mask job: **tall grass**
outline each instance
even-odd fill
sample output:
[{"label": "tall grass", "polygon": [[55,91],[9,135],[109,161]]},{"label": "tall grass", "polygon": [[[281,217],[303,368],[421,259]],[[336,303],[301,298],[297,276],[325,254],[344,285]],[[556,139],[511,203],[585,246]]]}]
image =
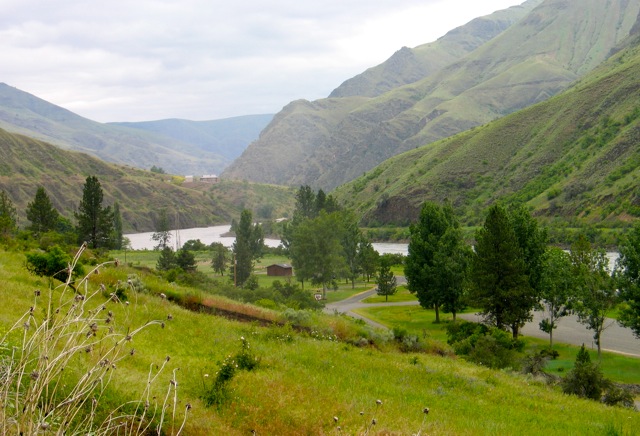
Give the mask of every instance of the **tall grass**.
[{"label": "tall grass", "polygon": [[[109,435],[118,432],[125,434],[145,434],[151,430],[160,434],[166,415],[170,412],[172,424],[176,421],[177,383],[175,375],[171,379],[165,396],[155,400],[151,393],[152,387],[165,367],[169,357],[156,370],[152,365],[140,400],[122,404],[108,411],[101,407],[101,400],[108,402],[108,386],[119,373],[117,369],[122,360],[136,354],[131,342],[140,332],[153,326],[165,327],[163,320],[150,320],[136,327],[123,328],[135,307],[121,302],[115,293],[108,294],[104,285],[90,286],[89,276],[99,273],[106,265],[117,261],[100,264],[76,283],[72,282],[72,273],[86,246],[82,246],[68,267],[69,275],[67,281],[46,291],[34,290],[32,304],[5,333],[0,341],[0,430],[2,434],[36,434],[47,431],[63,434],[81,434]],[[121,327],[117,324],[115,312],[125,316]],[[185,420],[190,407],[187,406],[184,415]],[[177,431],[184,425],[184,419]]]}]

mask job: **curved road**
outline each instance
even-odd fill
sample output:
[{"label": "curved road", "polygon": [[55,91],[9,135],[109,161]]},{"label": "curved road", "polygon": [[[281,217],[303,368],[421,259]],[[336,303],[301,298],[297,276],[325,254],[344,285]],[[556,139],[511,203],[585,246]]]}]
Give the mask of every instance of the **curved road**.
[{"label": "curved road", "polygon": [[[608,319],[606,328],[603,332],[601,338],[603,351],[607,351],[640,357],[640,340],[635,337],[630,329],[621,327],[614,319]],[[328,313],[340,312],[365,321],[371,325],[381,328],[387,327],[351,311],[358,308],[385,306],[396,306],[417,305],[418,301],[401,302],[397,303],[390,302],[386,303],[365,303],[361,301],[377,293],[372,289],[338,302],[327,304],[324,310]],[[576,345],[584,344],[588,347],[596,348],[593,338],[593,333],[577,321],[577,317],[572,315],[560,319],[558,326],[554,331],[554,343],[566,343]],[[534,319],[522,328],[521,333],[526,336],[537,337],[549,340],[548,335],[539,329],[539,323],[542,317],[541,312],[534,312]],[[471,321],[481,322],[481,317],[477,314],[462,314],[457,317]]]}]

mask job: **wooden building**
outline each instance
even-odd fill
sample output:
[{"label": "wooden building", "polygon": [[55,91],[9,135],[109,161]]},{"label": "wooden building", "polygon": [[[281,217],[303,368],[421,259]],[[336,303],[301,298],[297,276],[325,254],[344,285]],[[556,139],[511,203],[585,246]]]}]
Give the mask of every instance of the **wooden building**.
[{"label": "wooden building", "polygon": [[287,264],[273,264],[266,267],[268,276],[292,276],[292,272],[293,270],[291,265]]}]

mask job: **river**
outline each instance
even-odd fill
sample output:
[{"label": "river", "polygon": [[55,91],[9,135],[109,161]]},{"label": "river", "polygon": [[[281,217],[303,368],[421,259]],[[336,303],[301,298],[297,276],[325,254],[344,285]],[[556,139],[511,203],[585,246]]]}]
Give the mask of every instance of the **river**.
[{"label": "river", "polygon": [[[177,231],[171,230],[171,245],[180,247],[185,241],[198,239],[203,243],[208,245],[214,242],[219,242],[227,247],[231,247],[235,240],[234,236],[223,236],[230,231],[230,225],[221,225],[208,227],[183,229]],[[128,238],[132,249],[137,250],[153,249],[157,243],[151,239],[154,232],[144,232],[146,233],[125,234],[124,236]],[[394,254],[398,253],[406,255],[408,251],[408,245],[400,243],[372,243],[373,247],[381,254]],[[276,247],[281,244],[279,239],[265,239],[265,245],[272,247]]]},{"label": "river", "polygon": [[[231,247],[235,240],[234,236],[222,236],[230,232],[230,225],[219,225],[210,227],[182,229],[178,231],[173,230],[172,235],[171,242],[175,248],[177,242],[179,248],[185,241],[198,239],[203,243],[208,245],[214,242],[219,242],[227,247]],[[132,249],[137,250],[152,249],[157,244],[150,238],[154,232],[129,234],[123,235],[130,240]],[[383,254],[408,254],[408,244],[404,243],[383,243],[379,242],[371,244],[378,253]],[[607,252],[610,270],[612,270],[618,257],[618,253],[614,252]],[[272,247],[276,247],[281,244],[279,239],[265,239],[265,245]]]}]

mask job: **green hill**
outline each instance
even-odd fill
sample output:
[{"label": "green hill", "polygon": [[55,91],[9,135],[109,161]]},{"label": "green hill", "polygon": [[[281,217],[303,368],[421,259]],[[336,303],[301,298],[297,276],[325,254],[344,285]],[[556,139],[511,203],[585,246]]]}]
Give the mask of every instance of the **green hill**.
[{"label": "green hill", "polygon": [[127,166],[109,164],[83,153],[66,151],[52,145],[26,136],[9,133],[0,128],[0,188],[8,193],[20,215],[20,224],[26,225],[25,211],[28,203],[32,201],[38,186],[44,186],[57,210],[73,222],[73,211],[77,208],[82,196],[82,190],[86,177],[90,175],[97,176],[103,188],[106,206],[118,201],[120,205],[125,232],[155,231],[154,222],[160,209],[166,208],[169,213],[178,215],[180,228],[185,228],[225,223],[238,218],[243,207],[254,211],[254,216],[261,217],[257,212],[268,206],[275,216],[286,216],[293,208],[295,192],[284,187],[225,181],[213,185],[202,183],[183,184],[183,178],[164,174],[157,174]]},{"label": "green hill", "polygon": [[[296,101],[285,107],[262,133],[223,174],[228,177],[292,185],[307,184],[329,190],[356,178],[390,157],[483,124],[546,99],[567,88],[578,78],[598,65],[610,55],[612,49],[631,33],[640,11],[640,0],[584,1],[547,0],[542,2],[528,2],[511,11],[511,20],[504,21],[504,11],[484,18],[485,26],[494,25],[496,30],[467,51],[452,51],[460,57],[440,62],[444,48],[459,33],[467,33],[466,26],[423,49],[427,60],[433,58],[437,71],[423,71],[426,77],[377,95],[374,86],[355,87],[353,92],[335,93],[335,97],[312,102]],[[367,75],[374,84],[389,82],[375,70]],[[407,73],[401,73],[399,85],[414,79]],[[411,58],[406,50],[391,59]],[[395,71],[391,62],[378,70]]]},{"label": "green hill", "polygon": [[144,123],[99,123],[82,117],[30,94],[0,82],[0,128],[40,139],[65,149],[84,152],[106,161],[148,169],[155,166],[175,174],[218,174],[254,140],[272,117],[267,115],[241,117],[224,120],[197,122],[182,120],[167,120]]},{"label": "green hill", "polygon": [[477,223],[485,206],[497,200],[526,202],[537,215],[552,220],[557,218],[566,223],[577,219],[585,222],[614,224],[640,217],[640,195],[638,190],[640,175],[640,88],[640,46],[637,38],[629,42],[628,46],[563,93],[549,100],[456,136],[418,148],[390,159],[358,179],[339,188],[335,194],[338,199],[358,209],[366,223],[386,223],[405,224],[417,217],[421,203],[426,200],[451,200],[470,223]]}]

